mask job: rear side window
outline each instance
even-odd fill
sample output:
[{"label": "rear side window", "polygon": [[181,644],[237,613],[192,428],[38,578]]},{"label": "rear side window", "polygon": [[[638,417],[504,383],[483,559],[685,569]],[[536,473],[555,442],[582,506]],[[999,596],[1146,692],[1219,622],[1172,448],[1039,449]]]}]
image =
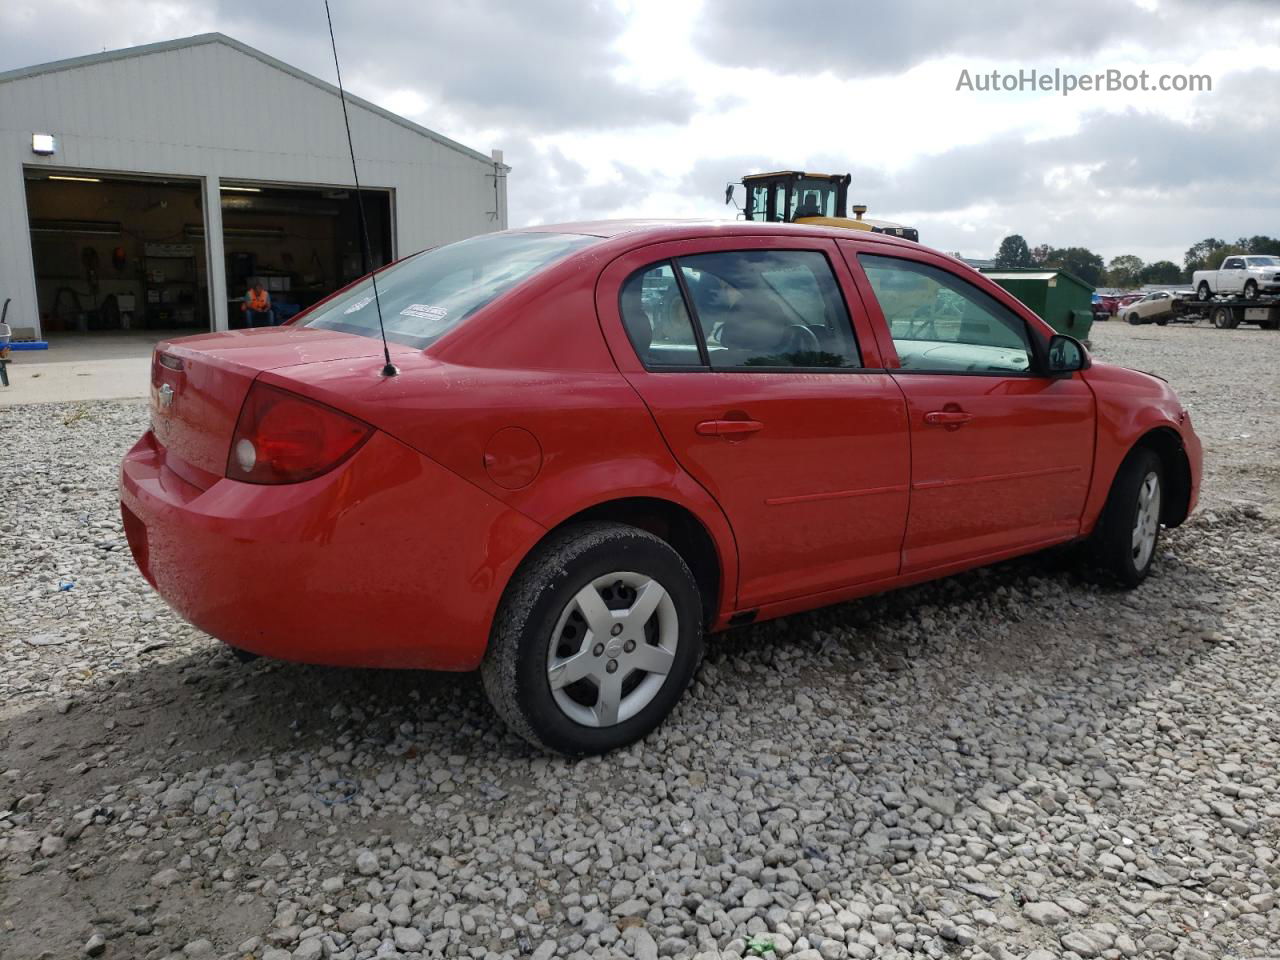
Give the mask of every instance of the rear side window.
[{"label": "rear side window", "polygon": [[[417,254],[377,273],[377,287],[387,339],[423,349],[481,308],[548,265],[599,240],[589,236],[533,232],[484,235]],[[304,318],[302,325],[378,338],[378,313],[371,281],[367,278]]]},{"label": "rear side window", "polygon": [[706,345],[711,369],[746,369],[762,367],[798,367],[810,369],[855,368],[861,366],[849,316],[827,258],[818,251],[773,250],[712,253],[683,257],[678,261]]},{"label": "rear side window", "polygon": [[[642,361],[649,367],[681,366],[746,371],[791,368],[813,370],[860,369],[861,361],[848,312],[827,258],[818,251],[768,250],[723,252],[693,255],[654,265],[633,275],[623,287],[621,310],[624,323]],[[653,331],[649,346],[643,346],[645,328]]]}]

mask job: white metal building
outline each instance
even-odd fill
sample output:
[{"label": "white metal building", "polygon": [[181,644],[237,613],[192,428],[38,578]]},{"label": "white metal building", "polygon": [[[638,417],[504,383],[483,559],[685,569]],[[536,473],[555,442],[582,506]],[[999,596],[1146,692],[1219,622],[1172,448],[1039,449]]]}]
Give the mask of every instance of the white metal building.
[{"label": "white metal building", "polygon": [[[36,336],[74,331],[168,327],[223,330],[237,325],[246,276],[262,276],[274,299],[301,308],[364,271],[349,155],[336,87],[222,34],[212,33],[0,73],[0,303],[11,298],[7,321],[16,328],[35,328]],[[487,156],[348,94],[350,117],[376,263],[420,249],[506,227],[506,172],[499,150]]]}]

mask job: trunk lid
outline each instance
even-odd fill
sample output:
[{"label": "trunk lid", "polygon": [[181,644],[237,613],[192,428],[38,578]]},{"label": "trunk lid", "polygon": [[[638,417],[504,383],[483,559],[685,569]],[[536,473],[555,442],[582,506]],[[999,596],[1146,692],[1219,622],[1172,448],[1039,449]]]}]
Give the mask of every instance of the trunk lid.
[{"label": "trunk lid", "polygon": [[[204,490],[225,474],[231,439],[247,392],[261,372],[304,365],[353,361],[381,363],[382,345],[378,340],[336,331],[294,326],[204,334],[158,343],[152,363],[150,405],[152,430],[165,453],[166,464],[184,480]],[[391,344],[392,356],[418,355],[416,350]]]}]

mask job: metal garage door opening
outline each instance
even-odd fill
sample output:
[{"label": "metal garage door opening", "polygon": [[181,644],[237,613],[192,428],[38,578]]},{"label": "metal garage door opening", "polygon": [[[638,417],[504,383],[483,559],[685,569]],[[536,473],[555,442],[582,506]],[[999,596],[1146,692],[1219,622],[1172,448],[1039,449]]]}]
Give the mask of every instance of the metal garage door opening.
[{"label": "metal garage door opening", "polygon": [[247,326],[242,306],[251,280],[260,278],[271,299],[273,322],[280,323],[375,267],[386,264],[393,258],[390,191],[362,189],[370,239],[372,265],[365,262],[360,234],[359,210],[354,190],[222,181],[220,190],[229,320],[231,328]]},{"label": "metal garage door opening", "polygon": [[203,240],[203,215],[200,180],[190,179],[127,177],[84,172],[27,168],[24,173],[38,305],[42,330],[51,341],[122,341],[196,332],[210,328],[207,262]]}]

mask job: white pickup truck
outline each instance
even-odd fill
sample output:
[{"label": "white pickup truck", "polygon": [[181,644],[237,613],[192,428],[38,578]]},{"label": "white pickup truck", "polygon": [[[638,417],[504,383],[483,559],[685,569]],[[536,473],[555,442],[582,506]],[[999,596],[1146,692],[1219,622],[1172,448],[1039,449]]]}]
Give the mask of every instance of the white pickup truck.
[{"label": "white pickup truck", "polygon": [[1263,293],[1280,293],[1280,257],[1265,255],[1243,255],[1226,257],[1220,269],[1195,271],[1192,277],[1192,284],[1198,301],[1208,301],[1216,295],[1243,295],[1244,299],[1253,300]]}]

